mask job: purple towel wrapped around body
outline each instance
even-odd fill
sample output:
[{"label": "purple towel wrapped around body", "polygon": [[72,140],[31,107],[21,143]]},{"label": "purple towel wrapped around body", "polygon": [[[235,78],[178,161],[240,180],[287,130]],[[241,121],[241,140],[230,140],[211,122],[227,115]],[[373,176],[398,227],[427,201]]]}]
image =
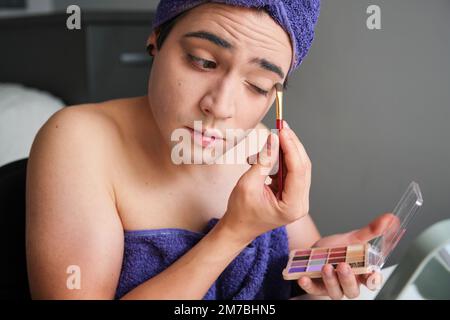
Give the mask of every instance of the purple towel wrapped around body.
[{"label": "purple towel wrapped around body", "polygon": [[[288,260],[288,241],[285,227],[280,227],[259,236],[245,248],[239,254],[227,267],[210,288],[203,298],[205,300],[236,300],[289,299],[291,292],[291,282],[282,279],[282,271]],[[172,228],[166,229],[134,231],[126,231],[123,265],[115,298],[119,299],[131,290],[166,269],[199,242],[214,226],[219,220],[213,217],[209,222],[204,233]]]}]

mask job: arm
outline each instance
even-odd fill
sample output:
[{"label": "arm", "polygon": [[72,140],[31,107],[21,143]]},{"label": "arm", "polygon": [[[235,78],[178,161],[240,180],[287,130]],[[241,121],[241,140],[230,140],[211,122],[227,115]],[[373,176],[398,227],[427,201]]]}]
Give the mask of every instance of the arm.
[{"label": "arm", "polygon": [[[32,147],[27,169],[26,228],[27,266],[32,297],[36,299],[109,299],[113,297],[121,266],[123,249],[123,231],[120,220],[115,209],[113,192],[107,176],[109,162],[98,156],[103,153],[108,157],[108,147],[111,143],[102,132],[108,129],[107,123],[97,115],[88,114],[77,107],[70,107],[54,114],[38,133]],[[67,268],[73,265],[78,266],[80,270],[81,290],[69,290],[66,284],[68,277]]]},{"label": "arm", "polygon": [[[123,297],[123,299],[178,299],[182,300],[193,299],[202,299],[209,289],[227,266],[234,260],[242,249],[247,245],[233,240],[234,234],[221,225],[219,220],[219,223],[195,246],[183,256],[163,272],[142,284]],[[220,254],[211,254],[211,252],[220,252]]]},{"label": "arm", "polygon": [[[123,229],[115,204],[114,189],[110,178],[114,168],[110,168],[112,156],[109,151],[115,139],[120,139],[110,121],[99,116],[75,106],[56,113],[38,133],[32,148],[29,161],[27,184],[27,213],[26,232],[28,272],[32,297],[36,299],[113,299],[121,271],[124,244]],[[219,224],[192,249],[166,270],[128,293],[124,298],[137,299],[201,299],[220,274],[247,244],[233,241],[232,232]],[[66,269],[73,264],[80,267],[81,289],[70,290],[66,285],[69,275]],[[214,255],[210,252],[220,252],[220,255]]]},{"label": "arm", "polygon": [[286,226],[288,236],[289,244],[289,250],[292,250],[302,248],[309,248],[313,246],[321,237],[319,232],[310,215],[309,214],[304,217]]}]

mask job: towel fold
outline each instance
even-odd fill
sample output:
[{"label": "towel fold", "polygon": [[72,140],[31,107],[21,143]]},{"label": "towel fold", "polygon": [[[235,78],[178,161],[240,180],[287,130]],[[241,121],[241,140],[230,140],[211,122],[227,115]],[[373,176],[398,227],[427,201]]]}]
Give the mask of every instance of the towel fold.
[{"label": "towel fold", "polygon": [[[269,299],[284,300],[290,298],[291,290],[291,282],[282,279],[282,271],[288,260],[288,241],[285,227],[280,227],[259,236],[245,248],[241,252],[227,267],[209,289],[203,298],[205,300],[258,300]],[[219,220],[214,218],[209,221],[204,234],[186,230],[171,228],[165,229],[134,231],[126,231],[123,265],[115,298],[119,299],[131,290],[166,269],[199,242],[214,226]]]}]

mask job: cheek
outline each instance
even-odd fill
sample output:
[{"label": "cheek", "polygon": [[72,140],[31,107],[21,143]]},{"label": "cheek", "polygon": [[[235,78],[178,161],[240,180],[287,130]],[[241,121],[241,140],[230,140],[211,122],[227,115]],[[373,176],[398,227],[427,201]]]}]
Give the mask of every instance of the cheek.
[{"label": "cheek", "polygon": [[[269,110],[270,110],[270,106],[258,105],[254,101],[250,101],[252,99],[249,99],[249,102],[245,104],[243,104],[238,107],[239,109],[236,114],[239,127],[244,128],[251,129],[255,127],[261,122],[266,115]],[[253,105],[249,104],[253,103]]]},{"label": "cheek", "polygon": [[182,66],[179,65],[180,62],[174,63],[167,63],[171,60],[168,58],[162,60],[155,64],[150,78],[148,91],[155,118],[161,119],[165,119],[165,122],[186,124],[187,118],[183,115],[192,115],[192,110],[194,103],[194,94],[199,91],[192,87],[193,81],[189,81],[183,73]]},{"label": "cheek", "polygon": [[[200,103],[204,93],[210,86],[212,80],[206,73],[196,72],[190,69],[188,65],[178,56],[171,56],[167,55],[154,62],[149,83],[149,96],[155,117],[157,121],[167,126],[175,128],[179,125],[188,125],[195,120],[199,120],[201,116]],[[254,128],[265,116],[270,106],[263,105],[259,99],[252,98],[250,94],[246,92],[247,88],[238,84],[242,82],[240,79],[235,79],[236,86],[233,89],[233,98],[236,109],[234,113],[234,125],[230,123],[232,127],[246,130]]]}]

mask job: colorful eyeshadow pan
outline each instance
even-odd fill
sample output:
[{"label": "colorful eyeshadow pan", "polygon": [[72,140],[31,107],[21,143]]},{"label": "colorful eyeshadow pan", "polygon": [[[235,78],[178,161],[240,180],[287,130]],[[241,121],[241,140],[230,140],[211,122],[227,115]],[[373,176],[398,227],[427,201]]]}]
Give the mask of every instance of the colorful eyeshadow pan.
[{"label": "colorful eyeshadow pan", "polygon": [[312,250],[304,250],[302,251],[298,251],[296,252],[296,256],[309,255],[311,251]]},{"label": "colorful eyeshadow pan", "polygon": [[307,266],[308,261],[306,260],[302,260],[304,261],[296,261],[291,264],[292,268],[293,267]]},{"label": "colorful eyeshadow pan", "polygon": [[339,263],[348,263],[352,269],[354,274],[359,274],[371,272],[368,262],[369,256],[369,244],[356,244],[354,245],[326,248],[300,249],[292,250],[290,253],[289,260],[287,265],[283,272],[283,276],[285,280],[292,280],[300,278],[302,276],[307,276],[313,278],[321,278],[321,271],[324,265],[331,264],[335,269]]}]

